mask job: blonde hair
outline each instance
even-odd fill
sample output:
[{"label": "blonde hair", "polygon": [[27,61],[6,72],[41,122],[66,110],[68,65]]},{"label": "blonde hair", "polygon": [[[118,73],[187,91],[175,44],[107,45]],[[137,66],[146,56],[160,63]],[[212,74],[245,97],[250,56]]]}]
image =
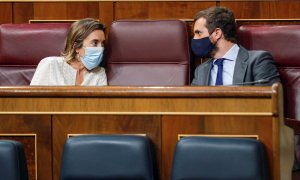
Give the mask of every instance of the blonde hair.
[{"label": "blonde hair", "polygon": [[68,31],[67,38],[66,38],[63,52],[61,54],[65,59],[67,63],[70,63],[76,60],[77,53],[75,49],[82,48],[84,39],[89,35],[95,30],[100,30],[104,32],[105,31],[105,27],[103,24],[92,18],[86,18],[80,20],[73,23]]}]

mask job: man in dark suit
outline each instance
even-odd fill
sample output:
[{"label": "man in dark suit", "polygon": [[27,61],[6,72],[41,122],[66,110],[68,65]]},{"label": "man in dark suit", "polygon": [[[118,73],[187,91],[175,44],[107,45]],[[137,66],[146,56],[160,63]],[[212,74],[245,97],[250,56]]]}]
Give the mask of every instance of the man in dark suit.
[{"label": "man in dark suit", "polygon": [[195,71],[195,75],[191,85],[201,85],[203,86],[212,85],[271,85],[276,82],[280,82],[279,74],[274,62],[271,54],[265,51],[249,51],[241,46],[236,44],[237,40],[236,29],[236,24],[234,16],[230,9],[223,7],[212,7],[201,11],[196,14],[194,20],[194,37],[191,42],[193,53],[200,58],[209,57],[212,58],[197,67]]}]

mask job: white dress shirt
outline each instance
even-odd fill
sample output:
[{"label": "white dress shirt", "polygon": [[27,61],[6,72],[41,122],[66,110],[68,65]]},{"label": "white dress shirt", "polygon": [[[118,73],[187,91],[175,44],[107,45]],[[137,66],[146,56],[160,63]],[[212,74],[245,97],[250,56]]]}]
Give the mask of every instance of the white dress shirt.
[{"label": "white dress shirt", "polygon": [[[231,48],[231,49],[227,51],[225,55],[222,57],[226,59],[223,62],[223,75],[222,73],[223,79],[223,85],[232,85],[233,81],[233,77],[234,69],[237,57],[239,50],[239,46],[236,44],[234,44]],[[216,78],[218,70],[218,66],[215,64],[214,63],[217,60],[215,59],[214,58],[213,63],[213,64],[210,75],[210,84],[211,86],[215,86]]]}]

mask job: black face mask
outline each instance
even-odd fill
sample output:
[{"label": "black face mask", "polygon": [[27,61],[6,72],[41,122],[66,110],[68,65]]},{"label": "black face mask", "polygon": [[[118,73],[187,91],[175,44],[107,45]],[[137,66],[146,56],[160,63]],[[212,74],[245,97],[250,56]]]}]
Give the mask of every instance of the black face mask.
[{"label": "black face mask", "polygon": [[214,49],[215,45],[210,41],[209,36],[204,38],[198,39],[192,39],[191,43],[191,47],[194,54],[198,57],[207,57],[212,50]]}]

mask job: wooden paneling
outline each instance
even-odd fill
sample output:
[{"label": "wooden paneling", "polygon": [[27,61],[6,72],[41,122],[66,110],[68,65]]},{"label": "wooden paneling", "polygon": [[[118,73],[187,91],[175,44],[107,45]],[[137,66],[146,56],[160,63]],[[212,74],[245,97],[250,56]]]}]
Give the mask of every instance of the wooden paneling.
[{"label": "wooden paneling", "polygon": [[37,20],[75,20],[89,17],[97,19],[99,18],[99,7],[97,2],[90,2],[66,3],[60,2],[62,3],[34,3],[34,19]]},{"label": "wooden paneling", "polygon": [[[164,174],[162,179],[168,179],[171,173],[170,169],[164,167],[171,167],[174,152],[174,148],[178,139],[178,135],[182,134],[191,135],[234,135],[238,136],[247,135],[258,135],[260,141],[262,141],[266,149],[269,156],[270,166],[271,171],[276,172],[271,179],[277,179],[273,177],[279,177],[273,166],[274,158],[279,158],[271,155],[279,153],[274,151],[272,139],[274,138],[272,132],[275,130],[271,128],[274,126],[273,121],[271,117],[263,117],[255,116],[251,117],[247,116],[184,116],[163,116],[162,121],[162,142],[163,142],[162,146],[163,152],[162,151],[163,162],[162,166]],[[270,127],[269,129],[265,129],[264,127]]]},{"label": "wooden paneling", "polygon": [[23,145],[24,149],[24,152],[26,159],[28,174],[29,179],[34,180],[38,179],[37,178],[36,159],[36,152],[37,154],[36,147],[36,138],[35,134],[0,134],[0,139],[7,140],[14,140],[19,142]]},{"label": "wooden paneling", "polygon": [[[104,24],[106,27],[106,32],[110,32],[109,31],[109,29],[111,24],[114,20],[114,3],[112,2],[99,2],[99,18],[100,22],[104,23]],[[108,33],[106,33],[107,36]]]},{"label": "wooden paneling", "polygon": [[8,23],[12,23],[12,3],[6,3],[0,2],[0,24]]},{"label": "wooden paneling", "polygon": [[[133,111],[142,114],[156,113],[169,114],[185,113],[186,114],[212,114],[216,113],[231,114],[252,114],[253,113],[265,115],[271,115],[272,107],[272,102],[267,93],[272,93],[270,87],[262,87],[257,92],[257,87],[253,86],[246,89],[243,87],[225,86],[216,88],[212,86],[196,87],[198,86],[190,87],[155,88],[147,87],[125,87],[126,91],[124,91],[124,87],[112,86],[100,87],[82,87],[80,91],[77,87],[32,87],[19,87],[15,88],[9,87],[2,87],[1,92],[4,97],[0,98],[0,112],[23,113],[47,113],[51,114],[60,113],[71,114],[75,111],[82,114],[100,114],[105,113],[116,114],[125,114]],[[203,104],[207,104],[214,103],[214,108],[203,106]],[[265,104],[261,107],[255,106],[249,106],[249,104]],[[29,96],[32,98],[27,98],[23,96]],[[170,104],[170,98],[172,98],[172,103]],[[82,96],[86,98],[76,98]],[[139,102],[139,107],[135,104]],[[260,98],[252,98],[254,97],[262,97]],[[51,98],[44,98],[47,97],[51,96]]]},{"label": "wooden paneling", "polygon": [[134,116],[123,115],[123,116],[97,115],[74,115],[70,116],[60,115],[55,115],[53,118],[53,145],[54,177],[55,180],[59,179],[61,159],[62,155],[63,145],[69,134],[144,134],[150,139],[154,146],[156,156],[154,160],[159,160],[155,163],[160,165],[161,155],[161,123],[160,116],[156,115],[150,116],[145,115],[141,116],[138,115]]},{"label": "wooden paneling", "polygon": [[216,5],[216,2],[116,2],[115,9],[115,20],[122,19],[189,19],[193,17],[195,13],[202,9],[212,6]]},{"label": "wooden paneling", "polygon": [[162,148],[162,158],[163,156],[162,163],[162,179],[170,179],[171,175],[171,169],[168,167],[172,167],[172,163],[174,152],[176,145],[178,134],[196,134],[204,131],[203,116],[163,116],[162,119],[162,143],[163,141]]},{"label": "wooden paneling", "polygon": [[33,12],[34,10],[33,3],[14,3],[13,8],[13,13],[14,23],[28,23],[28,20],[33,19]]},{"label": "wooden paneling", "polygon": [[[52,138],[48,137],[47,142],[52,141],[52,154],[48,144],[46,143],[44,149],[48,149],[48,154],[44,154],[46,158],[52,155],[53,159],[53,178],[58,180],[59,174],[61,157],[63,149],[63,143],[69,134],[146,134],[154,144],[157,159],[161,165],[159,169],[163,179],[170,179],[171,165],[175,145],[179,134],[211,134],[258,135],[261,141],[263,141],[267,150],[273,180],[290,179],[293,157],[293,133],[291,129],[285,126],[283,122],[282,99],[282,92],[279,84],[275,84],[271,87],[258,87],[254,86],[248,87],[216,87],[212,86],[178,87],[120,87],[116,86],[98,87],[1,87],[0,92],[0,117],[6,119],[11,116],[20,119],[27,117],[28,121],[20,121],[18,126],[30,126],[48,128],[45,135],[40,136],[45,139],[52,130]],[[38,118],[52,116],[52,127],[41,124]],[[14,132],[18,132],[17,126],[12,126],[10,121],[3,121],[7,129],[14,129]],[[38,169],[46,168],[45,164],[39,164]],[[10,115],[8,114],[20,114],[23,116]],[[37,178],[43,179],[43,174]]]},{"label": "wooden paneling", "polygon": [[237,25],[238,27],[242,25],[299,25],[300,23],[300,19],[277,19],[279,20],[271,19],[237,19]]},{"label": "wooden paneling", "polygon": [[[67,19],[67,3],[34,3],[34,17],[32,17],[36,20],[52,20],[63,19]],[[76,11],[74,10],[73,10],[74,12]]]},{"label": "wooden paneling", "polygon": [[[27,23],[30,19],[39,20],[75,20],[90,17],[98,19],[105,24],[109,31],[110,24],[115,20],[126,19],[192,19],[196,12],[212,6],[224,6],[232,9],[237,19],[300,19],[299,9],[300,11],[300,3],[297,1],[267,1],[201,1],[200,2],[194,1],[144,1],[125,1],[91,2],[69,2],[65,1],[57,2],[14,2],[0,3],[0,23]],[[255,24],[255,22],[251,22],[250,23]]]},{"label": "wooden paneling", "polygon": [[[52,180],[52,162],[51,153],[52,155],[51,146],[52,139],[51,134],[51,115],[2,115],[0,118],[0,135],[2,140],[5,134],[9,140],[9,135],[13,136],[17,134],[19,137],[23,137],[24,141],[20,141],[23,143],[25,142],[24,146],[26,154],[26,156],[37,156],[37,165],[32,159],[33,157],[25,157],[31,160],[28,165],[29,174],[30,176],[30,180],[36,180],[36,170],[38,179],[48,180]],[[37,154],[34,154],[34,150],[32,153],[31,151],[35,144],[32,144],[32,137],[26,134],[36,134],[37,145]],[[15,139],[14,137],[10,139]]]},{"label": "wooden paneling", "polygon": [[235,18],[244,19],[275,19],[296,18],[300,18],[299,9],[300,11],[300,5],[299,1],[232,1],[234,2],[221,1],[219,5],[227,7],[231,9],[232,9],[235,15]]}]

